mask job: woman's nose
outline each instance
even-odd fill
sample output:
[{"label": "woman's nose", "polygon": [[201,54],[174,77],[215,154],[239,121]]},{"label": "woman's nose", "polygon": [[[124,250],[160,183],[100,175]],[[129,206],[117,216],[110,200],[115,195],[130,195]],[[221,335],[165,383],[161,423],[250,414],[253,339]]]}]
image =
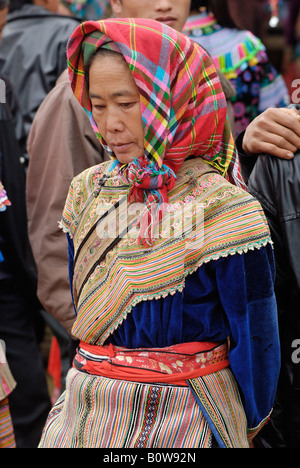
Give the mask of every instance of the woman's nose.
[{"label": "woman's nose", "polygon": [[118,112],[114,111],[110,111],[107,113],[106,120],[106,128],[110,133],[114,133],[118,131],[122,131],[124,128],[124,124]]}]

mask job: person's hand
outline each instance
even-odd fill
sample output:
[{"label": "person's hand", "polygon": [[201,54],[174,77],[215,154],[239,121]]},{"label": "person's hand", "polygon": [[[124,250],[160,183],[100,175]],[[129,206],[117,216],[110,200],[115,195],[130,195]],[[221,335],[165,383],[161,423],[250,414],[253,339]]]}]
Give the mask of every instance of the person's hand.
[{"label": "person's hand", "polygon": [[273,155],[283,159],[290,159],[294,157],[294,153],[300,148],[300,114],[296,109],[278,108],[269,108],[250,123],[245,132],[242,143],[243,151],[247,154],[262,154],[264,153]]}]

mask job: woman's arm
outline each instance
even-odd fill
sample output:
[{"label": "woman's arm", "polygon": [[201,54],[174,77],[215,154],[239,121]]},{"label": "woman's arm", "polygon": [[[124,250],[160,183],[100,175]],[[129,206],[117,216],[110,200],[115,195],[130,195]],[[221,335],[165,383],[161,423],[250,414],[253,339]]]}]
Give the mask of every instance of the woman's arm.
[{"label": "woman's arm", "polygon": [[263,425],[271,412],[276,392],[280,366],[280,352],[276,301],[274,290],[275,268],[272,247],[269,245],[258,250],[249,251],[242,255],[234,255],[218,263],[216,275],[221,301],[229,322],[231,332],[229,357],[231,367],[239,386],[248,422],[249,433]]}]

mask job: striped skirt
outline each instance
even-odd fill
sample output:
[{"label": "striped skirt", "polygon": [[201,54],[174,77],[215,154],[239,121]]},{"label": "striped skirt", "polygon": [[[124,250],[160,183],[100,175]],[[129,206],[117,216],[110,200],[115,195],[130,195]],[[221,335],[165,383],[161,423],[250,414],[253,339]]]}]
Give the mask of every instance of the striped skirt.
[{"label": "striped skirt", "polygon": [[0,448],[16,448],[14,433],[13,428],[8,401],[7,397],[6,399],[0,401]]},{"label": "striped skirt", "polygon": [[[65,391],[58,400],[51,411],[45,426],[39,446],[41,448],[210,448],[213,440],[211,429],[199,405],[194,397],[190,387],[154,384],[137,383],[89,375],[72,368],[68,373]],[[241,417],[242,425],[238,430],[240,440],[232,443],[240,447],[248,447],[245,420]],[[225,407],[225,412],[231,420],[232,400],[229,408]],[[223,372],[225,377],[222,381],[223,387],[229,371],[225,368]]]}]

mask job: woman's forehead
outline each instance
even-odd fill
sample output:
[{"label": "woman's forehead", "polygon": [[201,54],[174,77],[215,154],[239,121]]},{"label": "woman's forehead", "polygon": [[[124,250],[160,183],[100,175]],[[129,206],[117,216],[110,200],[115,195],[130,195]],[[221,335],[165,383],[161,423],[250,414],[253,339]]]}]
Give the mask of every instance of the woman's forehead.
[{"label": "woman's forehead", "polygon": [[120,54],[97,54],[90,68],[89,76],[90,84],[90,97],[97,97],[101,98],[104,97],[104,92],[112,97],[126,97],[135,95],[139,92],[131,71],[130,70],[128,65]]}]

